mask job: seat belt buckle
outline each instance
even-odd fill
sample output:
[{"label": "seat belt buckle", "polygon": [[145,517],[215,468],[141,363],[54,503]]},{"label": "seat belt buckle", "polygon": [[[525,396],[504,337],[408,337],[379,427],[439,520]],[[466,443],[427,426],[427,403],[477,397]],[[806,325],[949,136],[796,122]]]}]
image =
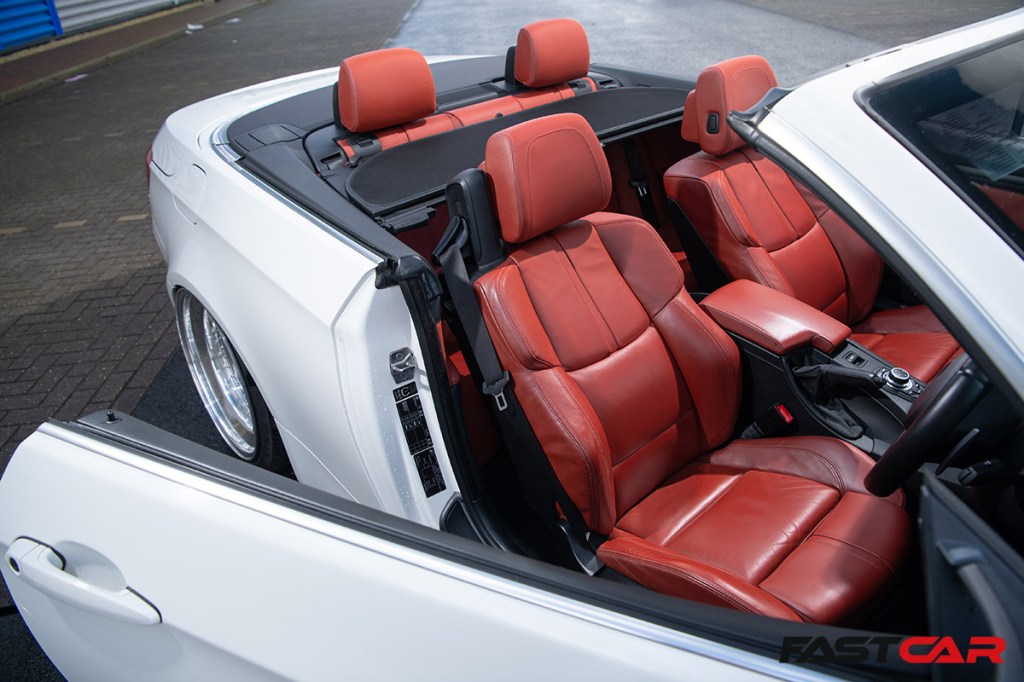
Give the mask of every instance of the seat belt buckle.
[{"label": "seat belt buckle", "polygon": [[507,400],[504,391],[511,378],[509,373],[506,369],[499,378],[493,382],[484,382],[482,387],[484,393],[493,397],[499,412],[505,411],[508,406]]},{"label": "seat belt buckle", "polygon": [[740,439],[752,439],[770,437],[788,429],[795,423],[795,418],[785,405],[777,403],[751,423],[740,435]]},{"label": "seat belt buckle", "polygon": [[649,188],[647,180],[630,180],[629,184],[636,190],[639,197],[642,198],[649,194]]}]

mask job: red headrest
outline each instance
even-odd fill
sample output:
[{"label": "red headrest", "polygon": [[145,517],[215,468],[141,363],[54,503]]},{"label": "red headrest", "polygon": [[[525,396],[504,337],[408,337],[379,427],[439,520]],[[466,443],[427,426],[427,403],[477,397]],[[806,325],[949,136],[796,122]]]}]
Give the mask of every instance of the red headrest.
[{"label": "red headrest", "polygon": [[338,87],[338,110],[342,126],[353,132],[367,132],[417,120],[434,112],[436,108],[434,81],[427,62],[419,52],[406,48],[392,48],[356,55],[346,59],[340,64]]},{"label": "red headrest", "polygon": [[590,56],[588,38],[581,24],[571,19],[564,18],[540,21],[529,24],[520,29],[517,40],[514,70],[516,80],[529,88],[539,88],[560,84],[586,76],[589,70]]},{"label": "red headrest", "polygon": [[743,145],[743,141],[728,124],[726,117],[732,111],[744,111],[758,102],[772,88],[777,86],[777,80],[771,68],[765,59],[759,56],[744,56],[727,60],[703,70],[698,78],[695,90],[690,93],[686,100],[682,125],[682,135],[685,139],[699,143],[704,152],[714,155],[723,155]]},{"label": "red headrest", "polygon": [[484,169],[492,179],[502,237],[506,242],[521,243],[569,222],[601,210],[608,204],[611,194],[611,179],[607,161],[597,137],[585,119],[576,113],[564,113],[530,120],[501,131],[491,136],[486,145]]}]

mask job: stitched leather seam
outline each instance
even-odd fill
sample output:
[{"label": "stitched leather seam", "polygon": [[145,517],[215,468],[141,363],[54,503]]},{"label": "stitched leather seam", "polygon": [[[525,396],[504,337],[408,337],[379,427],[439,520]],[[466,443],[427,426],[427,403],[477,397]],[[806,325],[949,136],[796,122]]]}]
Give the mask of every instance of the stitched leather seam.
[{"label": "stitched leather seam", "polygon": [[[764,450],[772,450],[780,452],[802,452],[811,455],[824,463],[836,479],[836,489],[845,494],[847,490],[844,484],[841,476],[838,470],[832,462],[815,451],[794,446],[783,446],[759,445],[759,449]],[[771,471],[766,469],[760,469],[763,471]]]},{"label": "stitched leather seam", "polygon": [[[524,352],[531,363],[542,367],[551,365],[538,356],[528,338],[518,323],[517,317],[513,315],[505,315],[504,318],[515,335],[519,346]],[[502,269],[497,275],[497,282],[494,290],[503,311],[511,310],[505,293],[506,287],[504,282],[510,275],[511,269]],[[512,260],[518,271],[518,263],[513,256]],[[520,270],[520,279],[523,276]],[[530,294],[527,289],[527,297]],[[526,289],[524,280],[524,290]]]},{"label": "stitched leather seam", "polygon": [[[601,516],[598,512],[602,509],[600,492],[598,486],[598,478],[597,469],[588,451],[577,440],[577,444],[587,468],[590,490],[597,519],[600,520]],[[601,439],[597,429],[566,384],[563,374],[555,371],[554,376],[573,406],[584,419],[596,444],[600,443]],[[614,501],[612,507],[614,510]]]},{"label": "stitched leather seam", "polygon": [[[734,368],[730,362],[730,356],[724,345],[700,319],[695,312],[691,310],[681,301],[676,296],[669,303],[674,303],[686,313],[715,345],[724,360],[727,374],[726,381],[728,388],[728,398],[730,409],[734,408],[737,402],[736,392],[738,387],[739,379],[736,374],[739,368]],[[701,422],[698,410],[698,421]],[[696,411],[696,402],[694,406]]]},{"label": "stitched leather seam", "polygon": [[766,575],[759,581],[758,585],[760,586],[779,570],[788,558],[794,554],[813,536],[821,525],[835,510],[842,499],[841,495],[810,530],[790,552],[786,553]]},{"label": "stitched leather seam", "polygon": [[[654,230],[653,226],[643,220],[632,217],[623,217],[622,219],[605,222],[599,228],[595,225],[595,231],[615,267],[643,308],[643,304],[632,289],[627,278],[619,267],[601,236],[601,229],[619,225],[640,224]],[[649,316],[653,318],[664,308],[673,297],[683,290],[684,278],[681,269],[673,286],[675,290],[666,302],[657,311],[649,312]],[[674,257],[663,240],[659,237],[654,243],[667,255],[674,260]]]},{"label": "stitched leather seam", "polygon": [[855,552],[859,552],[874,558],[884,566],[890,574],[895,575],[895,571],[891,564],[883,557],[863,547],[833,536],[815,532],[814,537],[826,538],[850,548]]},{"label": "stitched leather seam", "polygon": [[641,451],[644,447],[658,439],[674,427],[679,427],[685,418],[695,413],[691,400],[691,408],[680,414],[678,418],[651,438],[638,446],[624,456],[619,460],[613,464],[613,467],[619,467],[625,463],[637,453]]},{"label": "stitched leather seam", "polygon": [[[593,512],[595,525],[600,525],[602,502],[598,494],[597,475],[595,467],[586,449],[578,439],[573,430],[569,428],[543,387],[531,373],[527,377],[544,404],[547,411],[555,418],[559,427],[578,452],[587,472],[588,484]],[[564,384],[556,370],[555,375],[566,394],[581,415],[586,416]],[[596,437],[590,421],[586,419],[587,423]]]},{"label": "stitched leather seam", "polygon": [[[801,236],[795,225],[781,205],[775,193],[768,189],[770,185],[755,161],[751,156],[751,151],[749,147],[736,150],[746,158],[766,189],[769,196],[779,212],[789,225],[792,231],[797,237],[798,242],[804,236],[811,231]],[[790,176],[786,175],[787,180]]]},{"label": "stitched leather seam", "polygon": [[549,235],[558,247],[565,260],[559,259],[559,264],[570,274],[569,278],[581,299],[588,300],[591,305],[584,306],[597,327],[604,325],[608,337],[605,341],[611,340],[613,348],[608,348],[604,357],[588,364],[593,364],[607,357],[616,350],[622,349],[618,345],[618,341],[610,325],[607,321],[575,266],[575,264],[557,235],[558,229]]},{"label": "stitched leather seam", "polygon": [[[727,486],[726,486],[711,500],[704,505],[697,514],[662,543],[665,546],[676,539],[683,532],[691,527],[701,518],[717,503],[729,492],[734,488],[743,477],[744,473],[733,477]],[[722,570],[731,574],[731,571],[719,566],[715,566]]]},{"label": "stitched leather seam", "polygon": [[625,561],[632,561],[645,567],[670,573],[686,581],[703,588],[718,597],[738,610],[759,615],[768,615],[766,612],[740,600],[731,594],[723,590],[705,578],[670,565],[660,563],[641,557],[635,553],[618,550],[605,550],[605,554],[617,555]]},{"label": "stitched leather seam", "polygon": [[[714,209],[737,242],[742,246],[763,248],[757,236],[746,230],[731,201],[725,196],[723,191],[718,191],[706,180],[693,178],[696,182],[704,186],[709,196],[711,196]],[[739,201],[725,167],[719,163],[712,166],[721,174],[732,196],[736,197],[736,204]],[[731,221],[726,214],[726,209],[731,217]],[[742,234],[737,234],[738,230],[742,230]]]}]

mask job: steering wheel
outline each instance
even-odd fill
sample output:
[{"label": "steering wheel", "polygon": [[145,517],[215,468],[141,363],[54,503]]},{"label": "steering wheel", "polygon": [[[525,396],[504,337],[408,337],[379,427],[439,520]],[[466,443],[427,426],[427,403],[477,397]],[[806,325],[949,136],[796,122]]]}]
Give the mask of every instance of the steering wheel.
[{"label": "steering wheel", "polygon": [[991,383],[966,353],[952,361],[929,383],[914,403],[907,416],[904,431],[891,445],[864,478],[866,490],[877,496],[887,496],[896,491],[944,442],[961,422],[989,391]]}]

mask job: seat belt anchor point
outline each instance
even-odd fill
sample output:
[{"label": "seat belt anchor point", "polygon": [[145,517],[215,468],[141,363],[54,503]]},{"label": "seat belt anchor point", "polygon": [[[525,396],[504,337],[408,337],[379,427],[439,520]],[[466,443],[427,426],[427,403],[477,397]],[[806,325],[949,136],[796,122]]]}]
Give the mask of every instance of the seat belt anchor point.
[{"label": "seat belt anchor point", "polygon": [[641,199],[649,194],[649,189],[647,180],[643,179],[644,180],[632,180],[628,183],[636,189],[638,195]]},{"label": "seat belt anchor point", "polygon": [[482,387],[485,394],[490,395],[494,398],[499,412],[505,411],[508,406],[504,391],[511,378],[509,373],[506,369],[499,378],[493,382],[485,382]]}]

